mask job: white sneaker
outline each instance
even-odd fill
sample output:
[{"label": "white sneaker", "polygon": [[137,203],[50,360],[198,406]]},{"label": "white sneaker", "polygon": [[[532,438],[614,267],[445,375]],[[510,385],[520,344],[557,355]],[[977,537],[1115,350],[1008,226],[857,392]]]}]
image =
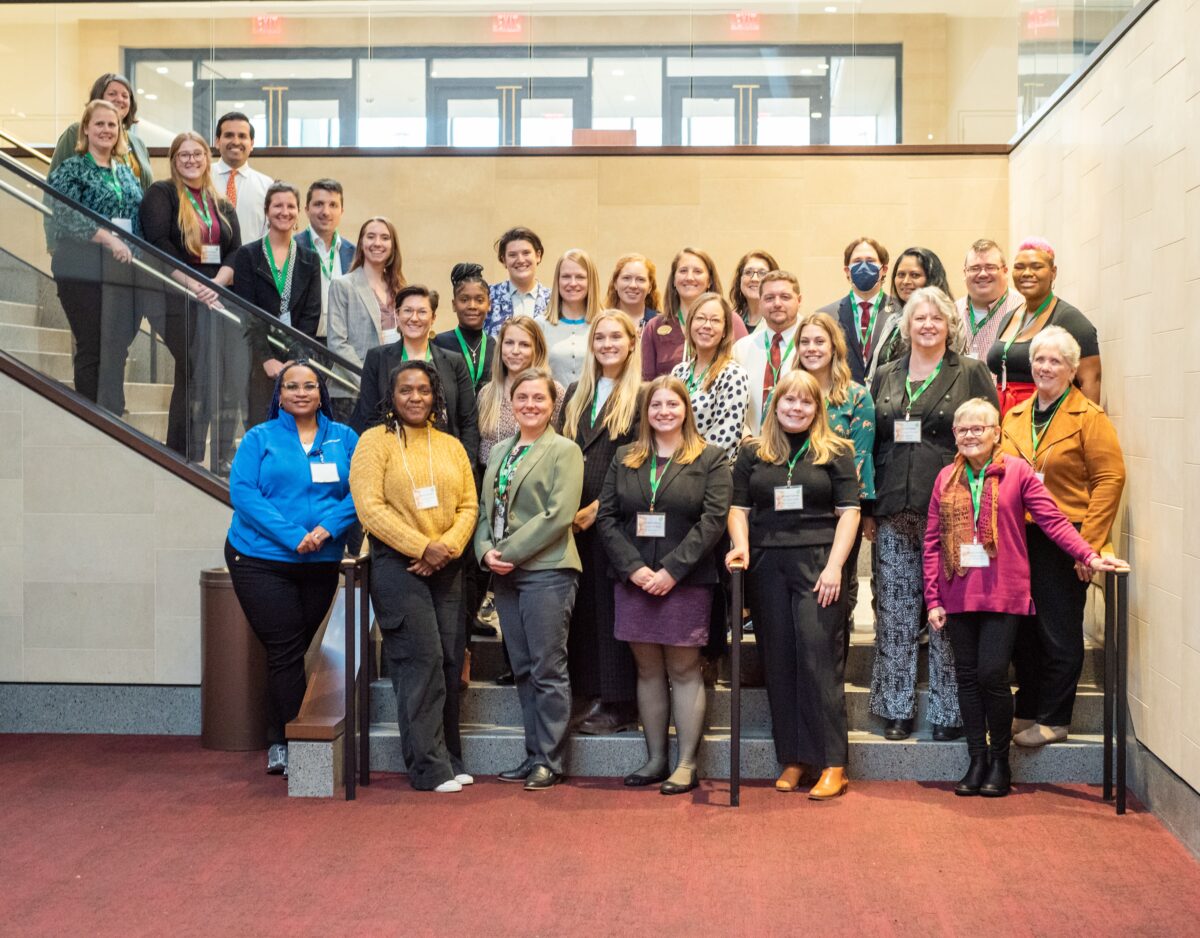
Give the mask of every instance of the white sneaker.
[{"label": "white sneaker", "polygon": [[474,784],[474,780],[473,776],[464,772],[456,775],[454,781],[458,782],[461,786],[468,786]]},{"label": "white sneaker", "polygon": [[434,790],[437,793],[453,793],[462,791],[462,784],[455,779],[450,779],[437,786]]}]

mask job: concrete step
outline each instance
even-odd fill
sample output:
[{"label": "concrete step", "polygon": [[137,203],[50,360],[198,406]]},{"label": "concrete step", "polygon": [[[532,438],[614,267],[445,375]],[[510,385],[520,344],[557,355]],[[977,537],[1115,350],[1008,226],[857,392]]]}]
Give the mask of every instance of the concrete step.
[{"label": "concrete step", "polygon": [[55,329],[13,324],[0,321],[0,348],[10,352],[25,351],[55,352],[69,354],[72,350],[72,339],[69,330]]},{"label": "concrete step", "polygon": [[[936,743],[918,738],[895,743],[865,732],[850,733],[849,772],[851,779],[937,781],[956,781],[967,768],[966,747],[961,743]],[[1036,750],[1012,749],[1013,777],[1019,782],[1050,782],[1099,783],[1102,776],[1102,744],[1099,736],[1084,735]],[[637,769],[645,760],[644,742],[640,734],[631,732],[604,737],[573,736],[568,743],[567,772],[574,777],[620,777]],[[519,728],[468,724],[463,726],[463,756],[469,771],[482,776],[494,775],[520,763],[525,756],[523,733]],[[759,733],[742,735],[740,760],[743,779],[774,779],[780,771],[769,734]],[[398,730],[395,725],[377,724],[370,727],[372,771],[399,772],[405,771]],[[699,771],[702,777],[724,779],[729,777],[730,741],[728,733],[715,732],[707,734],[700,749]],[[674,761],[676,749],[674,738],[670,744]]]},{"label": "concrete step", "polygon": [[168,412],[164,411],[129,413],[125,415],[125,422],[133,428],[157,441],[165,441],[168,427]]},{"label": "concrete step", "polygon": [[[491,681],[506,669],[501,639],[474,638],[471,642],[471,673],[474,680]],[[874,633],[855,630],[852,636],[845,674],[846,683],[869,686],[874,655]],[[1086,640],[1084,664],[1080,680],[1081,685],[1103,686],[1104,668],[1104,649]],[[741,651],[743,684],[747,686],[762,686],[762,670],[758,655],[758,648],[751,634],[744,639]],[[928,681],[927,649],[923,646],[918,659],[918,681],[924,683]],[[720,675],[725,682],[731,679],[728,656],[721,663]]]},{"label": "concrete step", "polygon": [[72,381],[74,375],[71,351],[61,352],[12,349],[11,354],[16,358],[47,377],[64,383]]},{"label": "concrete step", "polygon": [[173,385],[161,383],[147,383],[126,381],[125,386],[126,406],[131,413],[166,412],[169,408],[170,399]]},{"label": "concrete step", "polygon": [[[520,706],[515,688],[473,681],[460,698],[460,719],[462,723],[514,727],[521,726]],[[1079,687],[1073,715],[1073,729],[1080,733],[1101,733],[1103,725],[1103,691],[1091,684]],[[882,728],[881,720],[869,713],[869,686],[846,684],[845,691],[848,725],[851,731],[879,732]],[[771,724],[767,694],[765,688],[744,688],[742,694],[742,727],[744,732],[770,732]],[[732,689],[724,683],[707,689],[707,724],[714,728],[728,728],[731,724]],[[396,702],[389,679],[374,681],[371,691],[371,722],[395,724],[396,720]],[[923,685],[918,688],[917,735],[927,737],[931,733],[927,719],[928,689]]]},{"label": "concrete step", "polygon": [[0,300],[0,323],[32,327],[38,325],[39,309],[36,304],[17,302],[6,300]]}]

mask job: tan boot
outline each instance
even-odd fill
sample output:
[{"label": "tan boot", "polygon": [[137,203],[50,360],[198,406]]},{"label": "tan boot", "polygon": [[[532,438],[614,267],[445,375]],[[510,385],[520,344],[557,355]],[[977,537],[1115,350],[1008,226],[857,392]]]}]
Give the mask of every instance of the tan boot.
[{"label": "tan boot", "polygon": [[1034,724],[1033,726],[1014,736],[1013,741],[1022,747],[1037,748],[1050,743],[1062,741],[1068,737],[1069,727],[1065,726],[1048,726],[1040,724]]},{"label": "tan boot", "polygon": [[1029,729],[1035,725],[1036,721],[1032,719],[1013,718],[1011,728],[1011,736],[1015,736]]},{"label": "tan boot", "polygon": [[838,797],[845,793],[848,788],[848,781],[846,777],[844,767],[827,767],[823,772],[818,782],[810,791],[808,797],[814,800],[826,800]]},{"label": "tan boot", "polygon": [[787,764],[775,784],[776,791],[793,792],[798,789],[807,770],[803,764]]}]

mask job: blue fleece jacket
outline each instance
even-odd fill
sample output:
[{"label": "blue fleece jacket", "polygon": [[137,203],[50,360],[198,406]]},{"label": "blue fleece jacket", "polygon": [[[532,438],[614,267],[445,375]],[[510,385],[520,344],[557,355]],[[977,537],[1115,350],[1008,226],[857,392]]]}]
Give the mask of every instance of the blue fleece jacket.
[{"label": "blue fleece jacket", "polygon": [[[253,558],[300,563],[339,561],[344,553],[347,528],[357,519],[349,487],[350,462],[359,437],[351,428],[318,413],[318,431],[310,452],[305,454],[293,416],[281,410],[278,417],[249,429],[235,454],[230,475],[230,492],[234,513],[228,536],[233,549]],[[307,533],[320,524],[332,536],[319,551],[301,554],[295,550]],[[336,465],[337,482],[313,481],[313,465],[321,463]],[[318,476],[330,472],[318,469]]]}]

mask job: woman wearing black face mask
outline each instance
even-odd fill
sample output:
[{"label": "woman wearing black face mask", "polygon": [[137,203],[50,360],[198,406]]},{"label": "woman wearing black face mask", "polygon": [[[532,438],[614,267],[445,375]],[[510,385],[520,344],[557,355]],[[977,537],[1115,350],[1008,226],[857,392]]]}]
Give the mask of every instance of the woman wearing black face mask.
[{"label": "woman wearing black face mask", "polygon": [[837,319],[846,339],[852,380],[868,386],[878,367],[892,359],[886,356],[896,350],[897,343],[892,340],[900,322],[901,306],[883,290],[888,268],[889,255],[887,249],[873,238],[862,236],[849,243],[844,250],[844,272],[852,288],[846,296],[819,309]]}]

